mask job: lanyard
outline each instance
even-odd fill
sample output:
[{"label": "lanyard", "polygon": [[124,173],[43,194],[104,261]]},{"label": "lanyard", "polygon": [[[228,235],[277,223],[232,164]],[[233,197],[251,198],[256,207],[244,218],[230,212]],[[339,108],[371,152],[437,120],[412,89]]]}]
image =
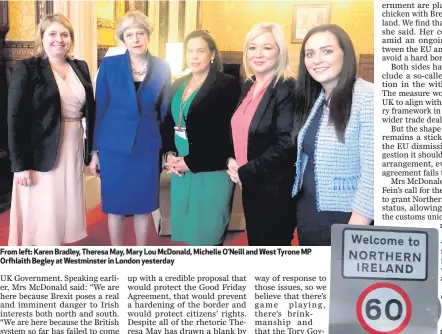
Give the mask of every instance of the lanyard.
[{"label": "lanyard", "polygon": [[185,103],[187,102],[188,98],[184,99],[186,96],[189,87],[190,79],[186,85],[185,90],[184,90],[180,100],[180,105],[179,120],[178,131],[181,131],[182,127],[182,123],[184,111]]},{"label": "lanyard", "polygon": [[[179,123],[178,127],[178,131],[181,131],[182,127],[182,123],[184,114],[184,110],[186,102],[189,100],[190,96],[186,98],[187,93],[190,86],[190,82],[193,80],[191,78],[186,85],[185,89],[181,97],[180,104]],[[203,80],[194,87],[197,87],[203,83],[205,81]]]}]

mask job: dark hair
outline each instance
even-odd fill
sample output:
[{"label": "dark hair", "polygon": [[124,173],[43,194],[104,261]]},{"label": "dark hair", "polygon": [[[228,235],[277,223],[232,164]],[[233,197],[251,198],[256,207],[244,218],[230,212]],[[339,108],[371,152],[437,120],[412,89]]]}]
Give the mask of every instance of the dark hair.
[{"label": "dark hair", "polygon": [[214,52],[215,56],[210,66],[211,69],[215,69],[219,71],[223,71],[223,68],[220,55],[219,50],[214,39],[207,30],[194,30],[185,37],[183,44],[183,69],[187,68],[186,67],[186,55],[187,45],[190,39],[197,38],[201,38],[205,40],[208,45],[210,52]]},{"label": "dark hair", "polygon": [[352,101],[353,89],[356,78],[357,65],[355,51],[349,35],[338,25],[330,24],[315,27],[308,31],[303,41],[300,53],[300,57],[298,75],[297,86],[295,94],[295,122],[292,137],[294,141],[298,133],[305,122],[317,98],[322,90],[322,85],[311,77],[306,68],[304,60],[305,56],[305,45],[311,36],[317,33],[326,32],[330,32],[337,38],[339,45],[343,52],[343,66],[336,86],[333,90],[329,97],[328,103],[330,110],[330,120],[334,125],[338,139],[343,143],[345,130],[350,116]]}]

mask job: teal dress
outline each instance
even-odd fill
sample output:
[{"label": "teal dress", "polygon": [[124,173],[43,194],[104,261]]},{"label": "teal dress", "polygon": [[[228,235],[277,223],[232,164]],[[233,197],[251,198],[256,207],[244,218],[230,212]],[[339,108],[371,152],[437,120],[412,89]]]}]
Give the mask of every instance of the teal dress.
[{"label": "teal dress", "polygon": [[[192,246],[204,246],[217,245],[223,242],[230,218],[231,210],[231,201],[233,190],[233,183],[225,170],[221,171],[201,172],[197,173],[187,172],[182,177],[172,174],[171,180],[171,240],[177,242],[185,242]],[[181,106],[181,97],[189,80],[186,80],[178,90],[172,99],[171,106],[172,115],[176,125],[180,124],[180,112],[183,107],[183,114],[181,124],[184,129],[190,104],[199,90],[195,90]],[[180,158],[189,154],[189,144],[186,136],[180,136],[175,132],[174,140]]]}]

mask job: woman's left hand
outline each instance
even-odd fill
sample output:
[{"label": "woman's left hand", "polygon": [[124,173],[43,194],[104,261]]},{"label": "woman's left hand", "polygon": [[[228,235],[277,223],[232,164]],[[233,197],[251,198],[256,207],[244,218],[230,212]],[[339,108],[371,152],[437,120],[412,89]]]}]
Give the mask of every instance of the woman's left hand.
[{"label": "woman's left hand", "polygon": [[176,162],[173,165],[176,170],[181,173],[184,173],[190,171],[190,170],[185,162],[184,158],[182,157],[178,157]]},{"label": "woman's left hand", "polygon": [[100,174],[99,170],[100,172],[99,158],[97,153],[95,151],[92,156],[90,164],[87,167],[88,172],[87,174],[94,176],[99,176]]}]

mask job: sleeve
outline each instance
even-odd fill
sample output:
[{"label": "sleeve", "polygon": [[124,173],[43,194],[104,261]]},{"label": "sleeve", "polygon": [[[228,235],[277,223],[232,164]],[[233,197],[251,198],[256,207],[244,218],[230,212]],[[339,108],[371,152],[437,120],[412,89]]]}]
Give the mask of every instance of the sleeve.
[{"label": "sleeve", "polygon": [[374,148],[374,128],[373,124],[374,106],[374,96],[367,96],[360,112],[360,136],[359,140],[360,162],[360,175],[355,196],[353,202],[353,210],[370,219],[374,219]]},{"label": "sleeve", "polygon": [[168,106],[166,114],[163,121],[161,125],[162,144],[162,148],[161,152],[163,156],[164,155],[169,152],[173,152],[176,154],[178,154],[175,144],[174,139],[174,132],[175,122],[172,115],[171,108],[171,104],[169,101],[169,106]]},{"label": "sleeve", "polygon": [[293,91],[290,85],[285,86],[277,89],[276,93],[275,110],[274,109],[275,117],[276,134],[272,145],[262,154],[256,158],[249,161],[238,169],[239,179],[244,186],[260,178],[273,173],[277,173],[280,167],[294,162],[294,158],[296,155],[296,147],[291,139],[291,135],[294,117],[293,96]]},{"label": "sleeve", "polygon": [[227,128],[227,137],[229,145],[228,145],[226,153],[224,157],[222,157],[222,163],[225,167],[227,159],[234,156],[234,152],[233,143],[231,137],[231,119],[236,109],[241,93],[241,86],[239,80],[236,78],[230,82],[227,91],[227,98],[223,101],[225,101],[224,111],[225,109],[229,116],[226,120],[227,120],[226,130]]},{"label": "sleeve", "polygon": [[165,64],[166,72],[165,81],[162,90],[162,94],[160,108],[161,121],[163,121],[168,111],[170,103],[171,81],[171,72],[170,67],[167,63]]},{"label": "sleeve", "polygon": [[171,104],[174,92],[176,92],[182,80],[178,79],[171,86],[169,80],[169,86],[165,86],[166,91],[164,96],[167,96],[167,105],[163,106],[165,102],[164,100],[159,108],[165,108],[166,110],[165,115],[160,127],[161,131],[162,143],[161,155],[163,156],[169,152],[174,152],[177,156],[178,152],[175,143],[174,133],[175,122],[172,115]]},{"label": "sleeve", "polygon": [[8,95],[7,121],[8,125],[8,143],[10,154],[12,172],[18,172],[31,169],[32,161],[30,142],[30,129],[28,115],[25,114],[25,107],[30,98],[28,93],[29,87],[29,74],[25,64],[19,60],[15,66],[11,78]]},{"label": "sleeve", "polygon": [[225,87],[225,90],[222,94],[222,101],[216,101],[221,103],[221,109],[219,118],[213,122],[217,124],[216,128],[210,128],[210,133],[207,133],[207,138],[218,138],[212,141],[208,140],[206,145],[202,145],[203,149],[201,150],[193,151],[188,155],[184,159],[189,169],[194,173],[206,171],[212,171],[223,170],[227,168],[226,163],[227,159],[233,156],[233,147],[230,135],[230,124],[231,118],[235,110],[241,91],[239,83],[236,78],[232,78]]},{"label": "sleeve", "polygon": [[86,61],[82,61],[82,63],[84,67],[83,72],[85,76],[85,78],[88,82],[88,83],[92,84],[91,76],[90,75],[90,71],[88,65]]},{"label": "sleeve", "polygon": [[[95,102],[93,98],[88,99],[88,107],[86,123],[86,144],[85,146],[86,150],[85,154],[87,159],[88,160],[93,149],[93,144],[94,132],[96,113]],[[84,60],[83,63],[84,68],[83,70],[85,78],[92,87],[92,82],[89,69],[87,64]]]},{"label": "sleeve", "polygon": [[100,124],[102,120],[105,115],[108,105],[110,97],[110,91],[108,82],[107,77],[106,69],[107,59],[103,57],[100,67],[97,78],[96,91],[95,95],[96,107],[96,113],[94,129],[93,146],[93,150],[99,150],[99,147],[97,145],[96,135],[100,129]]}]

